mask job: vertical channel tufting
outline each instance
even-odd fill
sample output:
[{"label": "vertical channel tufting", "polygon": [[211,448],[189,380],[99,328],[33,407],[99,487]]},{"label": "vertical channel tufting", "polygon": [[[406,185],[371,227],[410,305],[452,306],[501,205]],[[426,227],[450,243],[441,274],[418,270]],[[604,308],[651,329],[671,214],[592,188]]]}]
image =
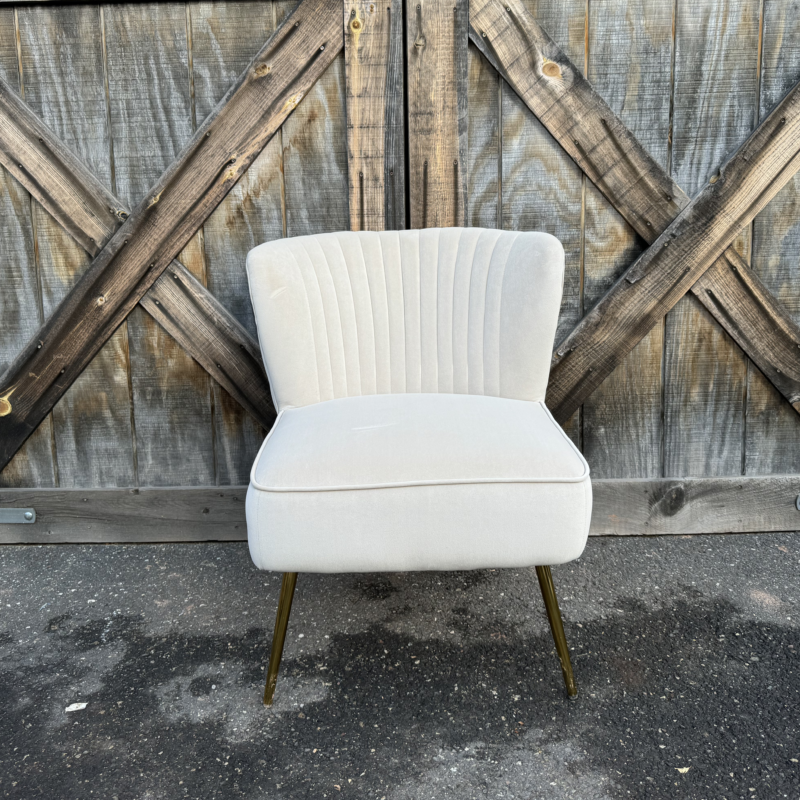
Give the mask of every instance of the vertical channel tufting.
[{"label": "vertical channel tufting", "polygon": [[354,237],[340,233],[334,235],[338,254],[333,254],[331,259],[347,278],[347,284],[352,302],[354,324],[356,335],[356,350],[358,365],[358,384],[357,391],[351,391],[351,394],[373,394],[377,392],[376,382],[374,325],[371,295],[363,249],[363,237]]},{"label": "vertical channel tufting", "polygon": [[317,272],[306,249],[302,248],[297,248],[290,251],[296,263],[303,282],[311,311],[311,321],[316,354],[317,376],[321,401],[335,398],[333,384],[333,363],[330,352],[330,344],[327,333],[327,325],[322,290]]},{"label": "vertical channel tufting", "polygon": [[382,235],[376,233],[374,237],[365,238],[361,240],[368,246],[364,256],[367,265],[373,305],[373,316],[375,327],[376,381],[377,393],[391,393],[391,366],[392,360],[389,309],[389,299],[386,285],[384,239]]},{"label": "vertical channel tufting", "polygon": [[[329,379],[330,362],[317,340],[318,336],[317,330],[319,317],[319,311],[312,308],[312,296],[318,301],[319,299],[318,285],[314,282],[314,292],[313,296],[306,277],[306,272],[301,267],[295,252],[290,252],[291,257],[300,276],[301,285],[309,318],[309,324],[311,328],[311,337],[314,353],[314,363],[316,367],[314,373],[317,389],[317,402],[321,402],[328,397],[330,391],[326,382],[326,391],[323,392],[322,383],[323,374]],[[277,404],[273,395],[273,403]]]},{"label": "vertical channel tufting", "polygon": [[405,328],[405,392],[421,392],[421,387],[420,302],[420,254],[422,238],[420,231],[416,231],[416,235],[412,237],[401,237],[399,241],[400,249],[402,284],[403,316]]},{"label": "vertical channel tufting", "polygon": [[468,392],[472,394],[485,394],[484,365],[484,336],[486,291],[492,255],[501,232],[481,231],[473,256],[470,285],[468,335]]},{"label": "vertical channel tufting", "polygon": [[427,393],[438,392],[439,377],[437,342],[438,335],[437,328],[438,261],[441,240],[446,236],[446,232],[440,229],[420,231],[419,263],[420,305],[420,390]]},{"label": "vertical channel tufting", "polygon": [[302,246],[316,275],[320,291],[324,324],[324,338],[329,351],[333,398],[337,398],[347,396],[346,370],[341,315],[338,300],[327,260],[317,237],[303,237]]},{"label": "vertical channel tufting", "polygon": [[416,392],[471,393],[541,401],[545,392],[563,282],[563,247],[548,234],[450,228],[404,231],[331,233],[271,242],[254,249],[248,256],[248,274],[260,340],[278,409],[360,394]]},{"label": "vertical channel tufting", "polygon": [[469,305],[473,264],[475,251],[480,233],[476,228],[462,231],[457,243],[457,254],[454,272],[453,301],[453,393],[469,393],[469,360],[468,355],[469,333]]},{"label": "vertical channel tufting", "polygon": [[361,394],[360,355],[360,345],[355,303],[351,279],[352,264],[345,261],[336,232],[316,237],[328,271],[333,289],[333,296],[339,315],[344,372],[344,393],[338,396],[352,396]]},{"label": "vertical channel tufting", "polygon": [[501,312],[503,281],[513,243],[517,239],[516,234],[497,237],[494,245],[488,270],[484,306],[483,356],[484,368],[484,394],[500,397],[500,338]]},{"label": "vertical channel tufting", "polygon": [[381,234],[383,246],[384,270],[387,299],[390,357],[391,393],[406,392],[406,371],[404,297],[400,245],[400,236],[398,232],[387,232]]},{"label": "vertical channel tufting", "polygon": [[[371,341],[371,364],[362,364],[362,393],[367,394],[382,392],[381,386],[379,361],[386,362],[385,353],[381,359],[378,351],[385,351],[385,339],[381,338],[385,330],[376,316],[381,314],[381,307],[379,301],[375,298],[373,289],[374,277],[370,275],[370,264],[374,265],[376,261],[380,264],[380,252],[375,252],[375,244],[379,242],[377,234],[373,236],[356,237],[355,244],[351,237],[345,237],[345,242],[353,248],[358,247],[359,267],[365,285],[367,297],[367,311],[364,315],[368,317],[370,328],[366,331]],[[381,294],[385,295],[385,287],[381,286]],[[369,374],[368,382],[364,383],[364,377]]]},{"label": "vertical channel tufting", "polygon": [[453,394],[453,296],[454,276],[460,232],[453,229],[443,229],[439,242],[437,261],[437,285],[436,324],[438,385],[436,391]]}]

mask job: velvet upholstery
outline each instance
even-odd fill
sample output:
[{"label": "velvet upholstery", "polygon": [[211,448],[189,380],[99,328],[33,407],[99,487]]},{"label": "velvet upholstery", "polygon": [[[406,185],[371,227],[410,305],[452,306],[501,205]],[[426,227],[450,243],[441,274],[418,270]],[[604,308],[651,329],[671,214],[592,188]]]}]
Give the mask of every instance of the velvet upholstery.
[{"label": "velvet upholstery", "polygon": [[563,284],[564,252],[558,240],[546,234],[451,228],[379,233],[335,233],[281,240],[259,246],[248,254],[247,268],[260,342],[279,418],[256,458],[247,499],[248,538],[255,565],[268,570],[321,572],[494,567],[560,563],[578,557],[585,544],[592,507],[588,466],[543,405]]}]

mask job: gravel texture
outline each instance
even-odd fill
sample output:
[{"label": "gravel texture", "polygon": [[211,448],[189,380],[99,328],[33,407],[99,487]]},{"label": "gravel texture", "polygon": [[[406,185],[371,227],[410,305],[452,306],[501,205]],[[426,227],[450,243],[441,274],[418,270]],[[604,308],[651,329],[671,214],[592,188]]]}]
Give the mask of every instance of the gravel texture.
[{"label": "gravel texture", "polygon": [[259,703],[281,576],[255,570],[244,544],[0,547],[0,798],[156,800],[162,798],[369,798],[391,800],[698,798],[709,800],[800,798],[800,534],[761,535],[591,539],[582,559],[553,569],[580,692],[576,702],[566,698],[534,570],[300,576],[274,708]]}]

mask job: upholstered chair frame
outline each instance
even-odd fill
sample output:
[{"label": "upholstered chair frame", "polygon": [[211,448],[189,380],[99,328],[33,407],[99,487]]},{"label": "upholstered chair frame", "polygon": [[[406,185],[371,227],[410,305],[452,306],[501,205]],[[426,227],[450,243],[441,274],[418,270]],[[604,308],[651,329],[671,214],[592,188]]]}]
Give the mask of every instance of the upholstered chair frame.
[{"label": "upholstered chair frame", "polygon": [[[248,254],[247,270],[262,352],[279,418],[255,461],[247,500],[248,540],[257,567],[284,572],[264,695],[267,706],[273,699],[298,573],[535,566],[569,697],[577,694],[550,566],[577,558],[585,544],[591,510],[591,490],[586,463],[546,410],[544,399],[563,286],[564,251],[557,239],[546,234],[451,228],[377,233],[342,232],[280,240],[257,247]],[[432,447],[459,449],[463,431],[482,427],[482,415],[504,417],[504,425],[477,446],[481,454],[470,467],[436,466],[428,476],[417,452],[426,441],[414,438],[415,419],[430,415]],[[430,510],[430,493],[443,492],[444,503],[475,502],[474,514],[443,535],[414,504]],[[509,512],[500,526],[510,539],[470,524],[484,502]],[[542,468],[510,440],[527,433],[545,455]],[[390,444],[388,458],[399,465],[373,463],[371,442]],[[491,469],[481,460],[491,451],[492,435],[509,449],[508,460],[500,443]],[[356,464],[345,468],[336,462],[336,453],[354,451]],[[391,520],[373,516],[382,499],[392,507]],[[364,429],[397,426],[395,433],[353,434]],[[553,507],[538,519],[539,502]],[[385,417],[396,421],[369,425]],[[522,497],[523,511],[512,507]],[[308,529],[310,544],[301,545]]]}]

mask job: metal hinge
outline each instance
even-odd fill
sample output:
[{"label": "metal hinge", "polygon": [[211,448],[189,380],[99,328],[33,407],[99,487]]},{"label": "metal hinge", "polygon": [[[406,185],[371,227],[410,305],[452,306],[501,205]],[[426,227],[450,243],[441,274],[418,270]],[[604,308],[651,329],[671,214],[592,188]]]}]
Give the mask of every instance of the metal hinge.
[{"label": "metal hinge", "polygon": [[0,508],[0,524],[26,524],[36,522],[36,513],[34,508]]}]

